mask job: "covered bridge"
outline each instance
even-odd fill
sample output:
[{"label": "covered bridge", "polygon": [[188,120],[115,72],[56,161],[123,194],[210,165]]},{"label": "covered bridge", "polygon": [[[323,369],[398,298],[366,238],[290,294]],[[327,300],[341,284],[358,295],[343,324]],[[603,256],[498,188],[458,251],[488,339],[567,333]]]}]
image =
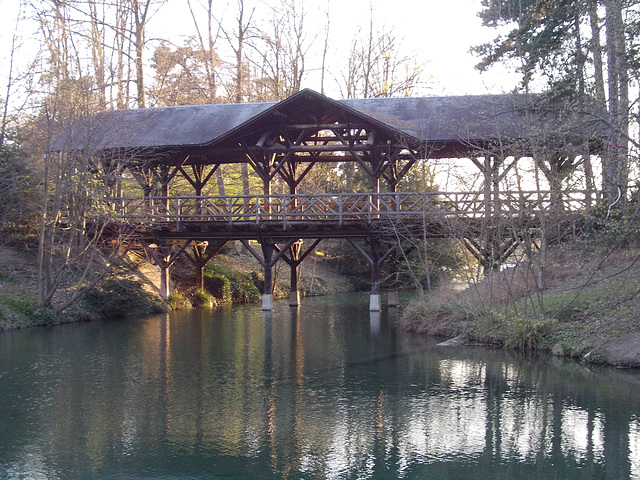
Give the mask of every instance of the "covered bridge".
[{"label": "covered bridge", "polygon": [[[380,219],[384,212],[400,212],[426,206],[411,197],[398,197],[400,183],[417,161],[440,158],[469,158],[484,174],[484,191],[465,203],[474,215],[487,213],[487,202],[497,191],[498,168],[507,156],[529,156],[534,145],[560,147],[573,156],[598,151],[603,143],[595,117],[572,114],[537,97],[507,95],[333,100],[308,89],[276,103],[221,104],[106,111],[85,119],[54,141],[53,151],[83,153],[111,184],[117,217],[142,224],[138,234],[162,269],[165,295],[168,291],[168,269],[179,253],[192,246],[198,281],[202,282],[202,268],[228,240],[242,240],[265,268],[264,310],[272,307],[272,268],[280,258],[291,266],[292,303],[298,303],[297,267],[322,238],[347,238],[369,263],[372,270],[371,310],[380,309],[380,266],[395,247],[381,251],[381,238],[372,228],[372,219]],[[370,180],[370,189],[348,198],[333,192],[305,192],[303,180],[319,163],[341,165],[353,163]],[[227,164],[249,165],[261,181],[260,193],[244,185],[243,195],[227,196],[221,166]],[[134,178],[140,188],[136,194],[125,190],[119,182],[125,175]],[[192,189],[192,195],[174,194],[171,187],[179,178]],[[262,251],[257,253],[248,242],[257,239]],[[365,239],[369,250],[356,244],[353,239]],[[309,248],[302,249],[302,240],[311,240]],[[482,245],[475,244],[476,253],[482,257]]]}]

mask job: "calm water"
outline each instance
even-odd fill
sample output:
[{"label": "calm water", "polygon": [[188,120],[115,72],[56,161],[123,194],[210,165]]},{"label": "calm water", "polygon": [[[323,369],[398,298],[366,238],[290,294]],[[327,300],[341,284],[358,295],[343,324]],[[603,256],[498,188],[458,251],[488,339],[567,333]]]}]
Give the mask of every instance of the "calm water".
[{"label": "calm water", "polygon": [[128,478],[274,478],[343,479],[394,478],[615,479],[640,478],[640,376],[630,371],[595,369],[547,358],[533,358],[481,348],[444,348],[422,338],[409,337],[394,328],[394,312],[385,312],[379,317],[369,315],[367,296],[306,299],[298,310],[280,304],[272,314],[263,314],[256,305],[212,312],[204,310],[126,321],[80,324],[1,334],[0,339],[0,478],[17,479]]}]

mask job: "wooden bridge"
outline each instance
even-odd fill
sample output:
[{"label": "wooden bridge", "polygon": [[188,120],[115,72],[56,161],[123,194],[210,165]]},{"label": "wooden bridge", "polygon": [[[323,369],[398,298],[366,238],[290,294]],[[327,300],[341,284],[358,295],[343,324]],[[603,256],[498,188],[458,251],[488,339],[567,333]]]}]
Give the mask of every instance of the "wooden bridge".
[{"label": "wooden bridge", "polygon": [[[271,270],[280,259],[291,267],[291,306],[299,303],[298,266],[318,245],[322,239],[347,239],[371,267],[372,293],[371,310],[380,309],[380,270],[382,265],[406,240],[420,238],[452,238],[460,240],[487,269],[501,264],[536,231],[535,238],[544,227],[546,240],[553,241],[554,236],[583,222],[585,213],[594,201],[585,191],[558,194],[550,191],[513,191],[496,194],[483,192],[397,192],[391,193],[210,196],[177,196],[121,197],[111,200],[111,222],[136,225],[136,236],[165,271],[186,248],[193,248],[191,259],[198,271],[198,283],[202,285],[202,271],[207,262],[229,241],[239,240],[264,267],[265,282],[272,282]],[[265,310],[272,308],[271,296],[262,302]],[[255,250],[252,240],[260,245],[261,253]],[[398,301],[394,294],[391,302]]]},{"label": "wooden bridge", "polygon": [[[559,232],[595,203],[590,191],[565,191],[557,186],[550,191],[511,191],[500,184],[519,158],[531,156],[534,150],[552,159],[599,152],[602,144],[594,122],[555,113],[555,106],[528,96],[479,96],[335,100],[306,89],[280,102],[254,104],[206,105],[101,112],[78,123],[54,142],[51,149],[89,163],[87,168],[102,175],[107,208],[101,207],[111,226],[126,225],[134,228],[131,244],[142,245],[161,269],[161,293],[168,296],[170,267],[177,257],[191,248],[189,258],[195,266],[198,287],[203,285],[203,267],[230,240],[239,240],[264,267],[263,309],[272,309],[272,267],[281,259],[291,267],[291,304],[299,303],[298,266],[324,238],[339,238],[348,240],[371,267],[371,310],[380,310],[380,268],[398,247],[402,236],[459,238],[485,268],[493,268],[512,254],[531,230],[546,227],[552,218]],[[467,158],[471,169],[478,168],[484,182],[481,191],[443,192],[408,192],[404,182],[417,164],[426,169],[432,159]],[[308,173],[327,167],[347,179],[357,173],[371,183],[366,193],[303,193],[320,189]],[[243,176],[242,195],[226,196],[228,185],[223,170],[238,165],[250,169],[261,193],[250,194],[248,175]]]}]

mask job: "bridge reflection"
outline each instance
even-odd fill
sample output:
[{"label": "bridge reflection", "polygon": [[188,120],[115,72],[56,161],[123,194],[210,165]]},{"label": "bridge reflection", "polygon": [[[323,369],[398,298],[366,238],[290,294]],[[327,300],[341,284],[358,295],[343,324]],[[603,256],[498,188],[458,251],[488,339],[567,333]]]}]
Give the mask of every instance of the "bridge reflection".
[{"label": "bridge reflection", "polygon": [[[406,338],[391,332],[387,319],[374,316],[372,325],[362,324],[358,332],[349,333],[331,318],[326,322],[304,320],[297,309],[289,310],[289,318],[245,309],[225,323],[174,317],[162,323],[148,323],[144,341],[155,353],[145,360],[145,370],[158,372],[164,390],[157,406],[166,410],[165,426],[153,429],[167,434],[175,454],[183,457],[202,450],[239,458],[259,458],[267,453],[273,472],[312,472],[327,478],[357,471],[366,477],[379,470],[400,472],[418,465],[440,467],[449,462],[457,468],[479,464],[487,468],[512,462],[536,465],[539,472],[550,472],[560,464],[567,468],[587,468],[597,472],[615,472],[615,478],[636,478],[640,473],[640,417],[629,413],[628,406],[638,400],[628,398],[629,405],[619,408],[620,392],[603,393],[596,385],[607,379],[597,374],[579,373],[581,366],[569,364],[556,371],[543,361],[539,364],[524,362],[521,357],[466,350],[459,354],[438,350],[427,354]],[[142,416],[132,432],[149,431]],[[125,392],[125,398],[141,398],[135,389]],[[388,354],[389,342],[405,352]],[[181,368],[186,362],[196,368],[188,375]],[[356,333],[369,341],[355,343]]]}]

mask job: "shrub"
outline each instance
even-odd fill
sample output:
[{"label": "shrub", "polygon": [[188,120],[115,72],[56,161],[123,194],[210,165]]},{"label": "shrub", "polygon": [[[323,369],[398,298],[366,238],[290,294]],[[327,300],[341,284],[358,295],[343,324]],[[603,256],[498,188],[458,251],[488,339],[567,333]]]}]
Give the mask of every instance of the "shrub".
[{"label": "shrub", "polygon": [[2,303],[21,314],[28,316],[32,316],[35,311],[35,306],[33,302],[26,300],[14,298],[2,297],[0,295],[0,303]]},{"label": "shrub", "polygon": [[133,280],[123,279],[110,279],[104,281],[87,293],[85,297],[85,304],[103,318],[111,318],[131,316],[163,312],[167,310],[166,304],[158,297],[144,290],[141,283]]},{"label": "shrub", "polygon": [[184,292],[179,290],[175,290],[169,295],[168,302],[169,308],[172,310],[176,310],[189,309],[193,307],[191,302]]},{"label": "shrub", "polygon": [[219,304],[228,304],[232,302],[232,289],[230,280],[225,275],[214,275],[205,277],[205,284],[207,289],[215,298]]},{"label": "shrub", "polygon": [[535,350],[544,336],[550,333],[554,326],[554,321],[542,318],[526,318],[514,317],[501,321],[504,334],[504,343],[505,347],[520,350]]},{"label": "shrub", "polygon": [[198,289],[194,292],[193,299],[193,303],[194,307],[214,307],[217,303],[216,298],[210,293],[205,289]]},{"label": "shrub", "polygon": [[5,282],[12,283],[16,283],[17,281],[15,277],[9,273],[0,271],[0,281]]},{"label": "shrub", "polygon": [[[224,277],[227,280],[218,280],[226,283],[228,280],[230,289],[231,301],[234,303],[251,303],[260,301],[261,295],[255,282],[258,278],[255,273],[249,274],[233,271],[212,260],[206,267],[206,274],[208,278]],[[207,284],[208,289],[213,293],[216,298],[221,299],[226,303],[228,298],[224,291],[218,292]]]},{"label": "shrub", "polygon": [[261,295],[256,285],[250,276],[245,274],[235,274],[229,278],[231,283],[231,289],[232,299],[234,303],[251,303],[260,301]]}]

